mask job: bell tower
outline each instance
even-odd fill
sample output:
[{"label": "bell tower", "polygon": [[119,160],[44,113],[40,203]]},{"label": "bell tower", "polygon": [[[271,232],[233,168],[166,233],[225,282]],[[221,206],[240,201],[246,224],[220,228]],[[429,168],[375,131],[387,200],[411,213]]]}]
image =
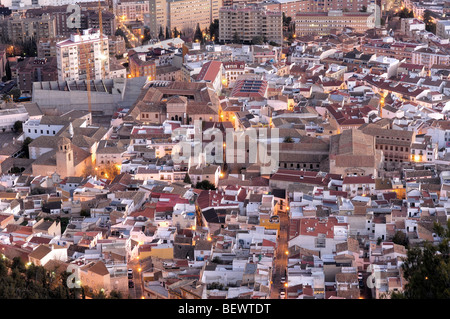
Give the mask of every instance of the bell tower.
[{"label": "bell tower", "polygon": [[74,164],[73,151],[70,139],[64,137],[60,137],[57,142],[56,159],[57,172],[62,179],[68,176],[73,176],[74,172]]}]

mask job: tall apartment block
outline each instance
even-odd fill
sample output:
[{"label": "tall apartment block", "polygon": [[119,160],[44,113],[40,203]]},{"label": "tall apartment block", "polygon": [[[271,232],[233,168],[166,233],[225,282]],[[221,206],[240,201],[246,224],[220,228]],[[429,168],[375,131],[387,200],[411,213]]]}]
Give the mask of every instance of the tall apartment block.
[{"label": "tall apartment block", "polygon": [[139,20],[143,20],[144,14],[148,14],[150,11],[150,5],[149,1],[137,0],[118,0],[116,7],[116,16],[117,16],[124,21],[133,21],[137,19]]},{"label": "tall apartment block", "polygon": [[282,12],[278,11],[271,11],[259,5],[250,5],[240,4],[221,8],[219,12],[220,19],[219,30],[219,40],[226,43],[232,41],[237,36],[244,43],[251,43],[253,38],[259,36],[265,38],[267,42],[271,41],[281,45],[283,42],[283,29]]},{"label": "tall apartment block", "polygon": [[157,35],[161,26],[164,31],[167,26],[172,30],[176,27],[178,31],[183,31],[183,29],[195,29],[198,23],[201,29],[209,27],[210,23],[219,18],[219,10],[222,5],[222,0],[149,0],[149,13],[144,15],[144,22],[150,29],[152,36],[157,36]]},{"label": "tall apartment block", "polygon": [[346,28],[351,28],[358,33],[362,33],[369,29],[373,29],[375,26],[375,22],[373,18],[371,18],[372,13],[360,12],[344,12],[340,10],[331,10],[328,12],[298,12],[295,17],[295,30],[296,36],[319,35],[327,35],[331,33],[337,33],[341,32]]},{"label": "tall apartment block", "polygon": [[[55,20],[55,32],[56,36],[61,36],[68,37],[77,30],[68,22],[70,15],[67,11],[67,5],[63,5],[61,6],[51,6],[27,10],[25,14],[27,18],[34,18],[38,19],[47,14]],[[84,6],[81,6],[80,17],[80,29],[99,28],[99,19],[98,8],[93,6],[89,7],[85,4]],[[114,35],[117,29],[117,25],[114,13],[102,9],[102,17],[103,33],[109,36]]]},{"label": "tall apartment block", "polygon": [[40,18],[28,18],[18,14],[13,14],[13,15],[0,21],[0,30],[7,41],[14,43],[18,43],[28,41],[32,39],[37,40],[41,38],[54,37],[56,33],[56,22],[54,18],[47,14],[42,15]]},{"label": "tall apartment block", "polygon": [[100,36],[100,32],[87,29],[81,34],[72,34],[69,39],[56,43],[58,78],[59,81],[84,80],[87,78],[88,64],[90,67],[90,79],[103,79],[108,78],[109,70],[109,48],[108,37],[105,35]]},{"label": "tall apartment block", "polygon": [[[306,12],[327,12],[331,10],[342,10],[350,12],[358,12],[363,10],[364,8],[369,9],[372,4],[375,4],[383,8],[387,0],[353,0],[349,1],[345,0],[271,0],[267,1],[259,1],[270,10],[278,10],[284,12],[286,16],[294,17],[297,11]],[[236,1],[232,1],[230,2],[236,3]]]}]

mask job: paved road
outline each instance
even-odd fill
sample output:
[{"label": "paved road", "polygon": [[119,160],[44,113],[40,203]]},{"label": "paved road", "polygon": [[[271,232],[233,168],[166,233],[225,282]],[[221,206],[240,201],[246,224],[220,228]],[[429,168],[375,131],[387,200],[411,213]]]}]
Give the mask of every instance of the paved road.
[{"label": "paved road", "polygon": [[280,236],[278,239],[278,243],[276,253],[276,258],[274,262],[274,268],[272,279],[273,281],[271,293],[271,299],[280,299],[280,289],[284,289],[284,285],[281,281],[281,277],[286,277],[287,259],[286,253],[288,246],[288,213],[284,211],[279,211],[277,216],[280,216]]},{"label": "paved road", "polygon": [[140,265],[138,261],[134,260],[128,263],[128,268],[134,269],[133,270],[133,276],[134,288],[129,288],[129,297],[132,299],[141,299],[143,296],[143,286],[141,272],[139,271]]}]

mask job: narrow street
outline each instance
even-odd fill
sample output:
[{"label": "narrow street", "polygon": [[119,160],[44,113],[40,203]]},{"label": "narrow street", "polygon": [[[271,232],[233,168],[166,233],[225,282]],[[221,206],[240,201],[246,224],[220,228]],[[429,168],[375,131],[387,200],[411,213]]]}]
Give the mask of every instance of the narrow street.
[{"label": "narrow street", "polygon": [[274,268],[272,279],[273,281],[271,293],[271,299],[279,299],[280,295],[281,289],[285,289],[284,287],[284,283],[281,282],[283,276],[286,278],[287,258],[286,252],[288,247],[288,212],[278,211],[278,216],[280,216],[280,233],[277,246],[276,253],[276,258],[274,262]]},{"label": "narrow street", "polygon": [[127,264],[129,268],[133,269],[133,279],[128,279],[133,281],[134,282],[134,286],[133,288],[129,288],[129,298],[132,299],[141,299],[143,296],[143,285],[142,278],[140,270],[140,264],[137,259],[132,261]]}]

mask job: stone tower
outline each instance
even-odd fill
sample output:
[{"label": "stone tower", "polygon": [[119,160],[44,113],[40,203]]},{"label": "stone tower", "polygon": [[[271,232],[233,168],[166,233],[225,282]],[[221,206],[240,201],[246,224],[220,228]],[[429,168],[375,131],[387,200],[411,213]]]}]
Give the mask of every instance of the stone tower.
[{"label": "stone tower", "polygon": [[63,137],[59,137],[57,143],[56,158],[56,162],[57,172],[61,178],[65,178],[65,177],[74,175],[74,160],[73,151],[70,139]]}]

